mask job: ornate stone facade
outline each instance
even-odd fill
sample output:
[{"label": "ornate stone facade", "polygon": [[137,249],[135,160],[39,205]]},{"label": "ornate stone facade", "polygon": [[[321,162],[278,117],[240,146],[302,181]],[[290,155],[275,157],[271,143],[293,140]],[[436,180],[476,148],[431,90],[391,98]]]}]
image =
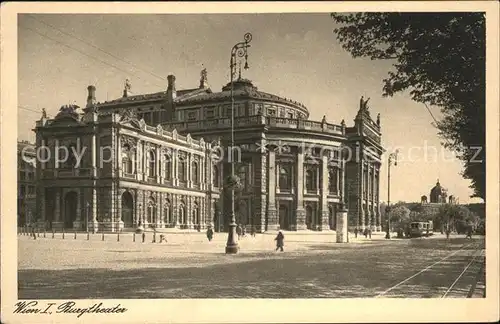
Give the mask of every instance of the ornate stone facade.
[{"label": "ornate stone facade", "polygon": [[35,221],[37,217],[36,210],[36,158],[35,145],[26,141],[20,141],[17,145],[18,173],[18,198],[17,202],[18,210],[18,223],[20,227]]},{"label": "ornate stone facade", "polygon": [[[380,159],[383,150],[380,144],[380,121],[371,119],[366,103],[360,108],[353,127],[328,123],[325,117],[321,122],[308,120],[309,112],[303,104],[259,91],[249,80],[240,79],[216,92],[206,87],[206,71],[198,89],[176,90],[174,76],[168,76],[169,84],[166,91],[153,94],[132,96],[125,90],[122,98],[102,103],[95,102],[95,87],[89,85],[86,109],[80,111],[78,107],[66,108],[53,120],[41,119],[36,126],[37,146],[47,146],[53,158],[39,163],[41,193],[36,202],[48,226],[74,228],[97,227],[113,231],[144,225],[148,227],[190,229],[213,225],[216,231],[226,231],[233,202],[237,223],[261,231],[277,230],[336,230],[338,213],[343,213],[346,205],[349,209],[348,222],[350,226],[369,227],[380,231],[379,191]],[[80,159],[78,155],[64,162],[58,162],[54,155],[59,145],[87,149]],[[223,186],[232,169],[242,184],[233,197]],[[234,119],[234,146],[231,147],[231,119]],[[231,109],[231,91],[235,110]]]}]

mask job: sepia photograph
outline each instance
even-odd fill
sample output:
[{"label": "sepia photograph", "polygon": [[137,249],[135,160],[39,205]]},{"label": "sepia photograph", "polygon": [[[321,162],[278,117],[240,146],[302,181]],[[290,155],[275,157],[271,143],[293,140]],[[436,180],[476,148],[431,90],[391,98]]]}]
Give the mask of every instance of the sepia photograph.
[{"label": "sepia photograph", "polygon": [[[2,209],[2,235],[10,228],[16,245],[2,245],[2,269],[7,248],[12,249],[16,299],[8,305],[9,318],[60,321],[59,315],[70,315],[70,320],[125,321],[134,304],[125,300],[154,301],[166,304],[185,301],[183,322],[190,322],[189,301],[201,305],[206,300],[282,302],[305,301],[345,302],[359,300],[384,303],[417,300],[439,302],[434,299],[473,301],[498,300],[498,202],[498,169],[487,175],[487,151],[493,168],[498,165],[498,99],[487,100],[487,87],[498,95],[498,61],[495,82],[487,83],[487,60],[498,58],[497,48],[490,59],[487,47],[487,26],[492,20],[498,34],[498,12],[493,17],[484,9],[448,11],[438,10],[351,10],[348,6],[338,11],[334,5],[315,10],[244,12],[167,12],[114,12],[51,12],[26,10],[15,14],[13,28],[17,81],[13,104],[2,105],[2,137],[11,136],[8,146],[15,165],[7,170],[2,148],[2,205],[11,204],[10,209]],[[240,307],[228,307],[232,322],[261,321]],[[162,318],[133,318],[143,322],[177,322],[167,316]],[[498,319],[498,305],[480,318]],[[375,321],[366,313],[359,313],[356,321]],[[5,108],[18,118],[6,121]],[[154,306],[153,314],[161,314],[161,306]],[[345,312],[357,313],[355,303]],[[212,321],[227,321],[221,317],[210,317]],[[455,306],[449,312],[466,312]],[[14,226],[4,226],[6,216]]]}]

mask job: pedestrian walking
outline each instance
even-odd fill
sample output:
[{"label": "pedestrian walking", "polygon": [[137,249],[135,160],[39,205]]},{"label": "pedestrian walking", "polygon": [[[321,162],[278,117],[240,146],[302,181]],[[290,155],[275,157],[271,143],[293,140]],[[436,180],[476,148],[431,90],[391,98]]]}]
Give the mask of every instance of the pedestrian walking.
[{"label": "pedestrian walking", "polygon": [[366,239],[368,235],[368,230],[366,227],[363,232],[363,234],[365,237]]},{"label": "pedestrian walking", "polygon": [[371,240],[372,231],[370,227],[368,230],[369,239],[370,238]]},{"label": "pedestrian walking", "polygon": [[450,231],[448,227],[446,230],[446,238],[449,239],[450,233]]},{"label": "pedestrian walking", "polygon": [[214,232],[213,231],[212,227],[208,227],[206,235],[207,235],[207,238],[209,242],[212,240]]},{"label": "pedestrian walking", "polygon": [[242,229],[240,225],[238,224],[236,228],[236,232],[238,237],[238,241],[240,238],[242,233]]},{"label": "pedestrian walking", "polygon": [[254,237],[256,236],[256,233],[255,226],[252,225],[251,228],[251,236]]},{"label": "pedestrian walking", "polygon": [[274,251],[278,251],[279,248],[282,252],[284,252],[283,245],[284,247],[284,236],[280,229],[275,239],[276,243],[276,250]]},{"label": "pedestrian walking", "polygon": [[167,240],[165,235],[164,234],[160,234],[160,239],[159,243],[163,243],[163,242],[167,243]]},{"label": "pedestrian walking", "polygon": [[242,237],[245,237],[246,235],[246,230],[244,225],[242,228],[241,234],[242,232]]},{"label": "pedestrian walking", "polygon": [[357,238],[358,233],[358,229],[356,226],[354,230],[355,238]]},{"label": "pedestrian walking", "polygon": [[467,238],[472,239],[472,229],[470,226],[467,231],[466,238],[467,240]]}]

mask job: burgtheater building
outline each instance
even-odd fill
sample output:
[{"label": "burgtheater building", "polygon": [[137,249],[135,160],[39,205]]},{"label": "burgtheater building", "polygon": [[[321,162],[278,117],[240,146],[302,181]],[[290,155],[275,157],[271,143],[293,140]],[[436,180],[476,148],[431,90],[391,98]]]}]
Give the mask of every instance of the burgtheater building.
[{"label": "burgtheater building", "polygon": [[[100,103],[96,101],[96,87],[89,86],[86,106],[82,109],[75,105],[63,106],[55,117],[50,119],[44,114],[35,127],[37,148],[42,148],[37,163],[37,209],[40,221],[53,228],[85,228],[116,231],[136,228],[140,224],[148,227],[186,229],[205,228],[210,225],[217,231],[227,230],[230,218],[232,194],[225,186],[233,165],[240,184],[234,195],[236,222],[247,227],[253,226],[260,232],[277,230],[331,230],[336,228],[336,214],[347,207],[349,228],[370,228],[380,232],[382,223],[379,205],[379,186],[382,148],[379,116],[374,120],[365,101],[361,100],[353,126],[347,126],[343,119],[339,124],[310,120],[308,108],[298,102],[261,91],[249,80],[239,78],[215,93],[207,85],[207,72],[203,69],[198,87],[190,89],[177,89],[174,75],[168,76],[167,90],[149,94],[132,95],[127,81],[121,98]],[[231,125],[234,125],[234,145],[231,149]],[[68,149],[68,158],[64,159],[64,147]]]}]

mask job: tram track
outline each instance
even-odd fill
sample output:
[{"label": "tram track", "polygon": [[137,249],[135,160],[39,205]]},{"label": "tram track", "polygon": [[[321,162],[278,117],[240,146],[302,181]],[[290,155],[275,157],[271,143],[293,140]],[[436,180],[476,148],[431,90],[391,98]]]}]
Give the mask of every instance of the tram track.
[{"label": "tram track", "polygon": [[[465,243],[458,249],[424,268],[396,284],[375,296],[375,298],[390,297],[417,298],[431,298],[469,297],[470,286],[474,286],[478,279],[477,275],[478,271],[477,266],[481,267],[482,262],[477,262],[478,258],[483,254],[482,242],[474,242],[470,243]],[[439,283],[451,276],[454,278],[452,282],[443,287]],[[468,288],[464,290],[464,285]],[[459,273],[456,272],[458,268]]]}]

